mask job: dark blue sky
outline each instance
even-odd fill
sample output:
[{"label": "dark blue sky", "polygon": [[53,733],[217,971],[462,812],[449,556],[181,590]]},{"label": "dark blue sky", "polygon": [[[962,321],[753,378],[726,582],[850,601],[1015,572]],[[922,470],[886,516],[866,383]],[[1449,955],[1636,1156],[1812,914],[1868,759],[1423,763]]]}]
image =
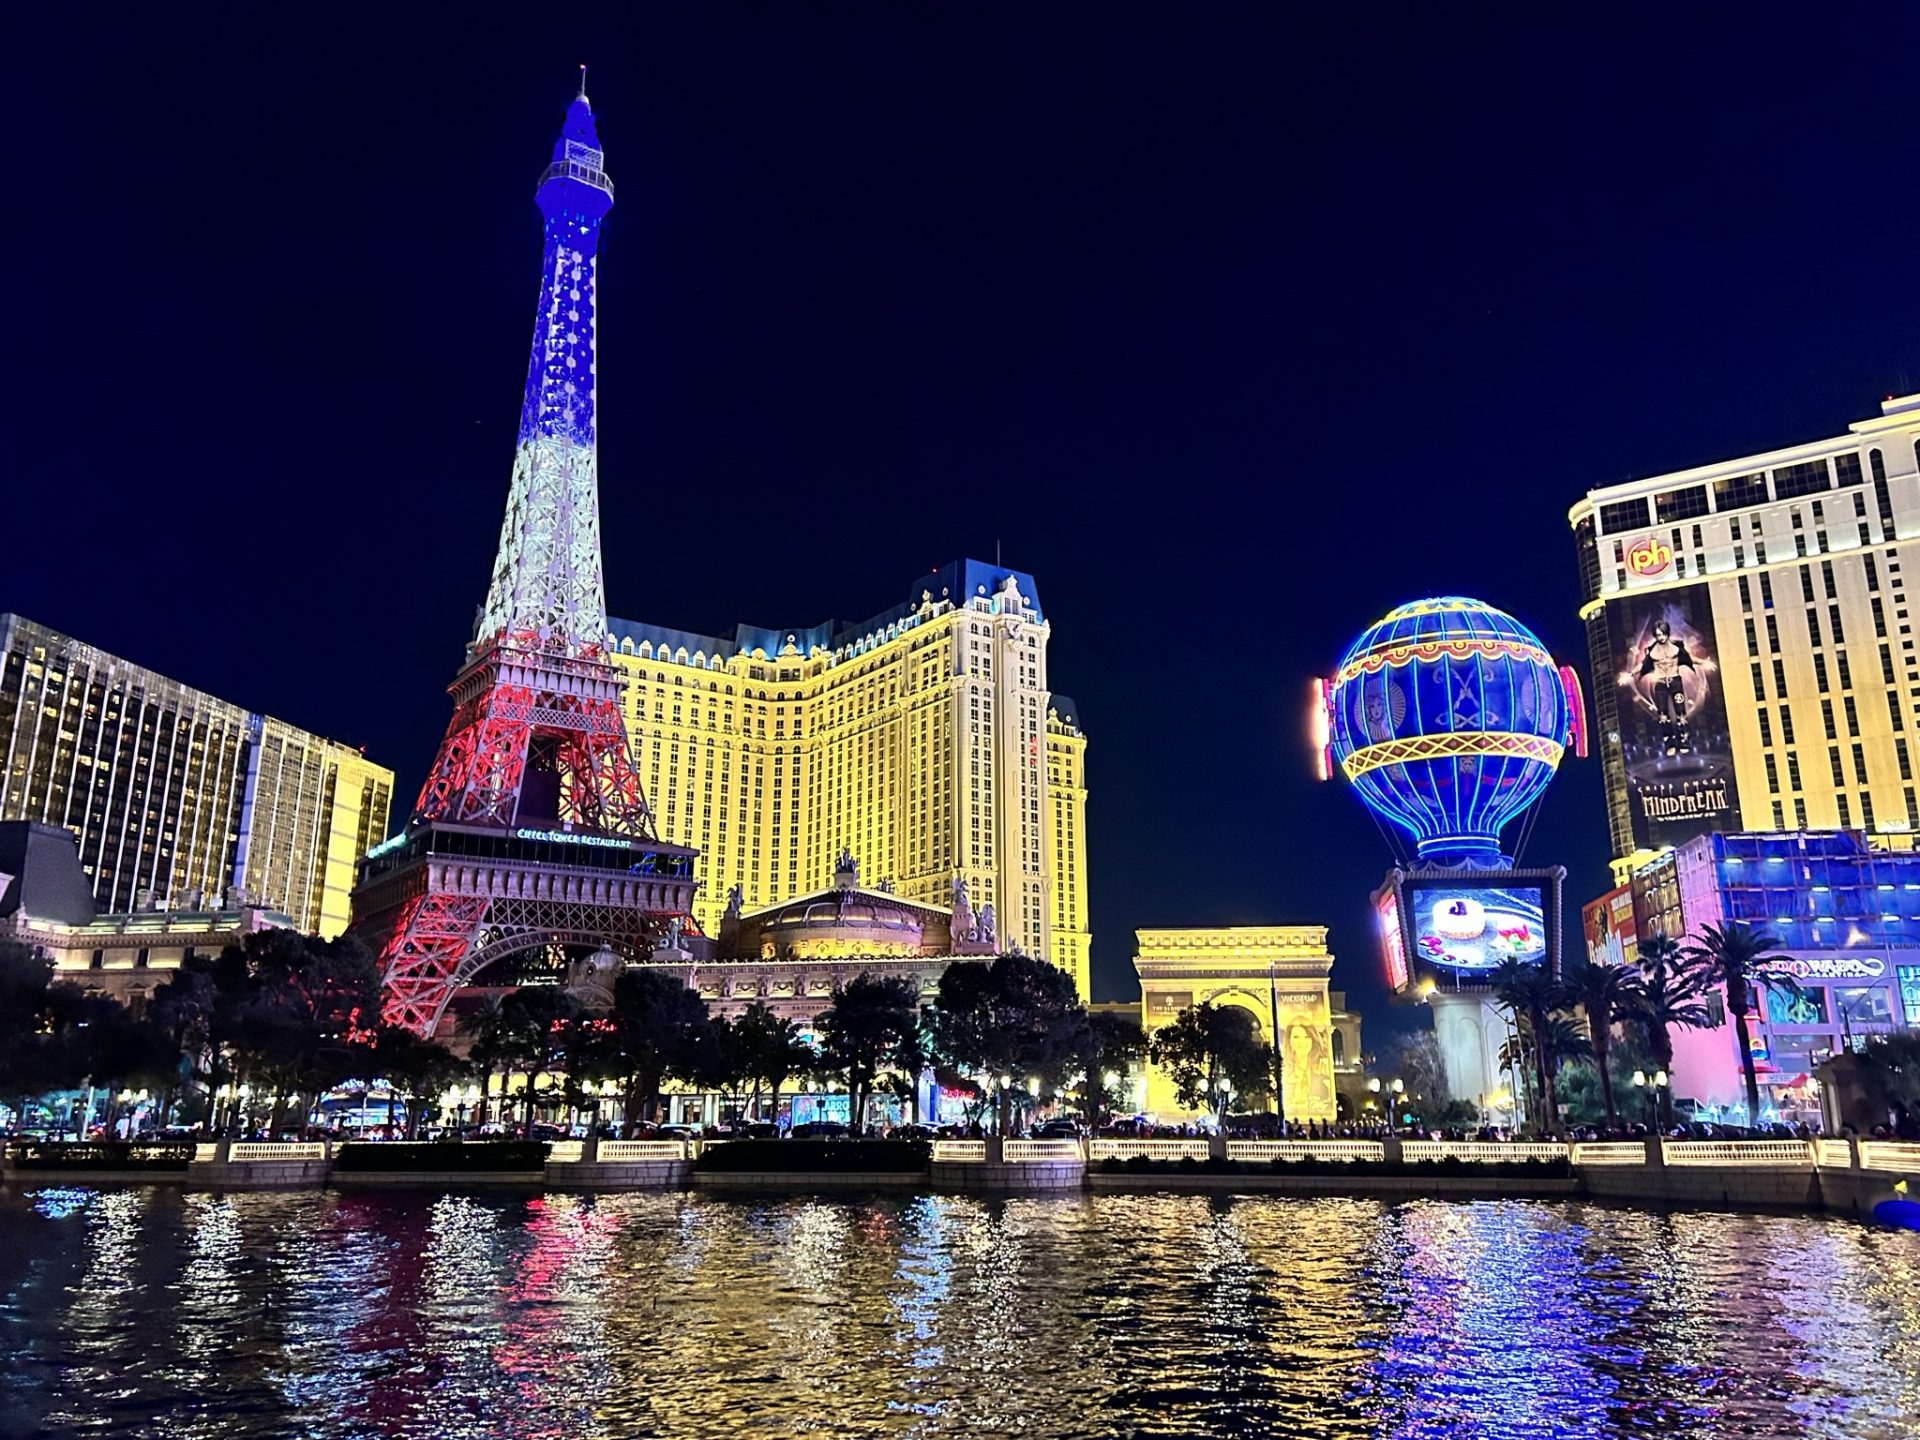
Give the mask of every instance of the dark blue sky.
[{"label": "dark blue sky", "polygon": [[[1830,433],[1920,380],[1920,207],[1905,151],[1920,128],[1915,14],[1696,6],[1576,15],[1566,7],[1376,9],[1372,19],[1312,17],[1303,6],[644,6],[500,28],[475,7],[415,6],[359,24],[321,9],[111,9],[8,24],[0,102],[8,144],[9,418],[0,447],[10,541],[1,604],[227,697],[358,744],[399,771],[403,811],[446,724],[445,696],[498,535],[538,275],[533,189],[584,58],[618,196],[602,252],[601,461],[610,608],[689,630],[863,616],[895,601],[926,567],[970,551],[1034,572],[1055,628],[1050,667],[1089,729],[1096,988],[1129,995],[1134,926],[1292,921],[1331,924],[1338,984],[1389,1025],[1364,904],[1389,855],[1349,791],[1311,782],[1301,730],[1306,685],[1382,609],[1426,592],[1469,592],[1513,611],[1585,672],[1567,507],[1592,485]],[[1570,763],[1547,798],[1527,859],[1568,864],[1575,904],[1606,885],[1597,762]]]}]

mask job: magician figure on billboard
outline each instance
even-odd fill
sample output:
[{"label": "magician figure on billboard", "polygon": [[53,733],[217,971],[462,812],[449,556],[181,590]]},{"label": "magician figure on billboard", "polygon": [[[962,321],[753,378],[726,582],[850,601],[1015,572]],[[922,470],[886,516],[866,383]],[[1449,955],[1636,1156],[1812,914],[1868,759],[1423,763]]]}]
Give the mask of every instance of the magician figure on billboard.
[{"label": "magician figure on billboard", "polygon": [[1645,650],[1637,675],[1636,696],[1652,711],[1660,725],[1661,745],[1666,755],[1673,756],[1691,749],[1688,721],[1694,702],[1688,695],[1688,678],[1697,679],[1703,698],[1707,681],[1684,642],[1674,639],[1670,622],[1662,618],[1651,625],[1652,637]]}]

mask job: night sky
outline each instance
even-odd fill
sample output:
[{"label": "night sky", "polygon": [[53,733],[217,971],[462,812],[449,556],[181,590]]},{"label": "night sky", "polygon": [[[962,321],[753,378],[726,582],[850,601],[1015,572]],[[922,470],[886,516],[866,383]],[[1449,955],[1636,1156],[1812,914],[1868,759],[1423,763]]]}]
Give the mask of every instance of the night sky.
[{"label": "night sky", "polygon": [[[397,820],[431,759],[501,522],[537,288],[540,230],[531,199],[583,59],[618,198],[602,247],[599,446],[609,605],[615,615],[706,632],[865,617],[903,598],[918,575],[965,552],[1031,571],[1052,624],[1051,675],[1088,730],[1095,989],[1131,996],[1134,927],[1305,921],[1331,924],[1336,986],[1391,1028],[1364,902],[1390,854],[1349,790],[1312,781],[1303,731],[1307,685],[1384,608],[1427,593],[1471,593],[1515,613],[1586,673],[1568,509],[1590,486],[1830,434],[1920,381],[1920,201],[1906,153],[1920,126],[1917,14],[1674,6],[1582,22],[1566,7],[1433,7],[1334,20],[1302,6],[645,6],[502,29],[481,8],[420,5],[354,26],[323,7],[67,9],[69,21],[8,19],[4,43],[10,406],[0,453],[8,536],[0,605],[237,702],[356,744],[398,771]],[[1598,761],[1568,762],[1546,801],[1525,859],[1566,864],[1573,907],[1606,886]]]}]

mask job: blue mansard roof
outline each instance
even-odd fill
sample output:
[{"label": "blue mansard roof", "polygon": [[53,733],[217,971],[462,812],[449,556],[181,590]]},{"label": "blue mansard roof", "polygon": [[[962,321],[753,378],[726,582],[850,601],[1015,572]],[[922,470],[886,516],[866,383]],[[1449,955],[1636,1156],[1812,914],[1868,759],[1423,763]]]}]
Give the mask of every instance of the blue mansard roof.
[{"label": "blue mansard roof", "polygon": [[609,617],[608,632],[616,644],[629,640],[637,647],[644,642],[656,649],[727,659],[759,650],[770,658],[779,656],[790,640],[802,657],[817,649],[831,652],[856,644],[916,613],[924,596],[958,605],[968,599],[997,596],[1009,578],[1015,581],[1036,620],[1045,620],[1032,575],[979,560],[960,560],[935,568],[908,585],[908,599],[860,623],[829,619],[810,626],[771,628],[739,624],[731,637],[708,635]]}]

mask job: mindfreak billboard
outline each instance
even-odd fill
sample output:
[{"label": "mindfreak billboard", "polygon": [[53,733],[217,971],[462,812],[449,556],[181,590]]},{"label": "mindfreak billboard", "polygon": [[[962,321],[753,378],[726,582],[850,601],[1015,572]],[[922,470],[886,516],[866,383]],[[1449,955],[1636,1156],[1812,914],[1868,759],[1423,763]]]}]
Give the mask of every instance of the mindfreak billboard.
[{"label": "mindfreak billboard", "polygon": [[1725,703],[1707,585],[1698,584],[1612,602],[1607,610],[1619,692],[1618,722],[1636,846],[1649,849],[1678,844],[1704,832],[1740,829]]}]

